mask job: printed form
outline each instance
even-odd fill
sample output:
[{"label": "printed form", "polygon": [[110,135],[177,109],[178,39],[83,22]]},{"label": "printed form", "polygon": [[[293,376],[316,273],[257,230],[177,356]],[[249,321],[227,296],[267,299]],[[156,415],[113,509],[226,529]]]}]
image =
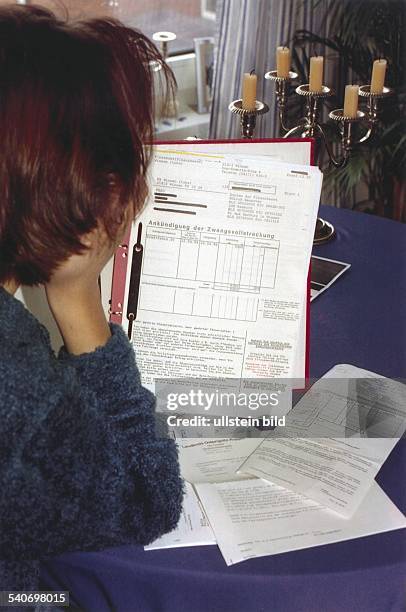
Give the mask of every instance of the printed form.
[{"label": "printed form", "polygon": [[179,441],[179,461],[183,478],[188,482],[193,484],[200,483],[214,483],[238,480],[248,478],[247,474],[240,474],[236,472],[239,467],[258,446],[259,441],[255,439],[244,438],[240,439],[220,438],[213,438],[199,439],[187,438]]},{"label": "printed form", "polygon": [[[167,149],[156,151],[150,171],[150,196],[143,214],[133,223],[129,252],[143,251],[132,337],[144,385],[153,386],[154,378],[200,377],[239,378],[303,377],[303,371],[295,371],[295,351],[300,342],[299,333],[303,308],[306,298],[306,281],[322,181],[320,170],[314,167],[280,163],[261,157],[251,158],[234,155],[198,153]],[[128,274],[124,302],[128,302],[130,283]]]},{"label": "printed form", "polygon": [[226,564],[231,565],[251,558],[282,553],[305,548],[333,543],[406,527],[406,519],[375,482],[352,519],[346,519],[306,498],[276,485],[255,478],[255,480],[195,485],[196,490],[203,504]]},{"label": "printed form", "polygon": [[[312,160],[312,143],[307,140],[293,141],[287,139],[282,142],[258,141],[253,140],[249,142],[245,141],[241,142],[230,141],[220,142],[219,141],[211,142],[198,143],[199,151],[218,155],[220,153],[237,155],[247,158],[247,150],[251,156],[265,156],[268,160],[272,160],[291,164],[310,165]],[[304,302],[301,317],[301,325],[300,336],[298,344],[298,349],[294,366],[295,377],[300,375],[304,378],[306,355],[306,332],[307,304]],[[176,145],[176,149],[189,152],[196,152],[196,142],[192,143],[187,141]],[[162,143],[158,145],[160,150],[169,149],[173,149],[173,144],[168,144]],[[298,387],[304,384],[298,382]]]},{"label": "printed form", "polygon": [[388,379],[374,373],[346,364],[341,364],[334,367],[309,390],[286,417],[286,426],[268,435],[239,468],[239,473],[253,475],[290,489],[322,504],[347,518],[353,515],[368,493],[376,475],[405,430],[406,418],[406,386],[400,382]]}]

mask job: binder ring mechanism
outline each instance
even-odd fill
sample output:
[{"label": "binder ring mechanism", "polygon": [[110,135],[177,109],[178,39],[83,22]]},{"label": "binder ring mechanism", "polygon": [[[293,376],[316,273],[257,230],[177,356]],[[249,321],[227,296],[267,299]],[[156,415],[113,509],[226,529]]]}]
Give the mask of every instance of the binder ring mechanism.
[{"label": "binder ring mechanism", "polygon": [[[109,315],[123,315],[123,310],[112,310],[111,305],[111,299],[110,302],[110,306],[108,310]],[[122,303],[120,302],[117,303],[117,307],[118,309],[122,308]]]},{"label": "binder ring mechanism", "polygon": [[[118,301],[117,306],[118,310],[112,310],[111,305],[111,299],[110,302],[110,306],[108,310],[108,314],[110,315],[123,316],[122,303]],[[128,257],[127,256],[128,248],[128,244],[119,244],[117,248],[117,252],[120,248],[122,250],[121,255],[124,258]]]},{"label": "binder ring mechanism", "polygon": [[127,313],[127,318],[129,322],[128,325],[128,337],[131,342],[132,335],[133,323],[135,319],[135,313],[131,312],[129,313]]},{"label": "binder ring mechanism", "polygon": [[[111,315],[123,315],[123,311],[117,310],[119,311],[113,311],[110,306],[110,308],[108,310],[108,314]],[[119,308],[121,305],[121,303],[119,303],[118,306]]]},{"label": "binder ring mechanism", "polygon": [[130,281],[128,295],[128,299],[126,316],[128,321],[128,337],[131,342],[132,334],[132,330],[134,321],[137,317],[138,303],[140,288],[141,272],[143,256],[143,246],[141,241],[142,235],[142,223],[138,223],[137,239],[135,245],[133,246]]}]

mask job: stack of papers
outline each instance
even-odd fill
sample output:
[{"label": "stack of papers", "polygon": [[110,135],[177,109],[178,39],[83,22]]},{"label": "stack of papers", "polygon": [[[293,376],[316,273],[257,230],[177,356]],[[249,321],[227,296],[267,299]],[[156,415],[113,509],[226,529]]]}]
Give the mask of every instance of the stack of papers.
[{"label": "stack of papers", "polygon": [[375,476],[405,429],[406,405],[406,390],[404,385],[350,365],[338,365],[318,381],[287,416],[286,425],[282,434],[277,430],[264,439],[184,439],[179,447],[181,470],[187,483],[183,515],[177,529],[154,542],[148,549],[211,544],[217,543],[228,566],[250,558],[276,554],[357,538],[406,527],[406,519],[376,483]]}]

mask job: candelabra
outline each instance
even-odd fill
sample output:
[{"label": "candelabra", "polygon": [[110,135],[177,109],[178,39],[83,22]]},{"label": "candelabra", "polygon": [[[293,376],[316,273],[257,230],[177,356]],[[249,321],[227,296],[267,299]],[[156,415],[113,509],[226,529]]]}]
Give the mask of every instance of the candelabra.
[{"label": "candelabra", "polygon": [[[295,90],[296,94],[305,98],[306,104],[306,112],[304,117],[296,124],[291,127],[287,126],[286,115],[288,96],[288,86],[298,75],[291,71],[287,77],[281,77],[277,75],[277,71],[270,71],[265,74],[265,79],[273,81],[276,85],[275,92],[279,121],[285,139],[296,135],[301,138],[316,138],[316,162],[323,143],[327,152],[330,163],[337,168],[342,168],[347,164],[354,147],[365,142],[371,137],[373,130],[379,119],[379,103],[394,92],[390,88],[384,87],[382,93],[372,93],[369,84],[359,87],[359,96],[367,101],[365,111],[358,111],[355,117],[346,116],[343,109],[335,109],[329,113],[329,118],[337,124],[340,137],[339,154],[335,154],[332,145],[329,141],[320,118],[323,102],[332,95],[331,89],[323,84],[320,91],[311,91],[308,84],[299,85]],[[229,110],[241,116],[241,133],[243,138],[253,138],[257,116],[267,112],[270,108],[264,103],[257,100],[255,110],[242,109],[242,100],[236,100],[229,105]],[[314,243],[319,244],[330,240],[335,234],[334,226],[318,217],[315,232]],[[359,135],[359,128],[363,128],[363,134]]]}]

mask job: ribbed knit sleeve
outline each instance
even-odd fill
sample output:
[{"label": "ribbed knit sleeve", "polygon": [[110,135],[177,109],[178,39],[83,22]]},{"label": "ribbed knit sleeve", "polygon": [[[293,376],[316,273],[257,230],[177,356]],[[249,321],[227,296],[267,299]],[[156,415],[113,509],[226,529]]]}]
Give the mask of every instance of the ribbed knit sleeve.
[{"label": "ribbed knit sleeve", "polygon": [[[142,412],[144,416],[153,414],[155,402],[153,394],[141,386],[140,375],[136,364],[134,351],[124,331],[119,325],[110,324],[111,337],[105,345],[96,349],[92,352],[79,355],[70,355],[63,345],[58,354],[58,362],[66,368],[73,369],[78,381],[97,395],[99,411],[108,416],[123,417],[127,414],[127,409],[131,414],[135,411],[139,413],[139,404],[133,400],[141,399],[142,407]],[[147,422],[151,424],[152,420],[148,417]]]},{"label": "ribbed knit sleeve", "polygon": [[[16,370],[17,379],[10,384],[10,418],[5,430],[9,432],[0,468],[3,493],[0,497],[0,558],[10,560],[37,559],[71,550],[94,550],[126,543],[146,544],[175,527],[179,519],[183,494],[175,444],[170,440],[155,437],[154,396],[141,386],[133,349],[121,328],[111,324],[112,336],[105,345],[88,354],[72,356],[62,349],[58,357],[46,363],[39,358],[32,362],[32,371],[24,378],[24,370]],[[13,410],[13,404],[19,401],[20,405]],[[18,393],[13,398],[13,390],[18,388]]]}]

